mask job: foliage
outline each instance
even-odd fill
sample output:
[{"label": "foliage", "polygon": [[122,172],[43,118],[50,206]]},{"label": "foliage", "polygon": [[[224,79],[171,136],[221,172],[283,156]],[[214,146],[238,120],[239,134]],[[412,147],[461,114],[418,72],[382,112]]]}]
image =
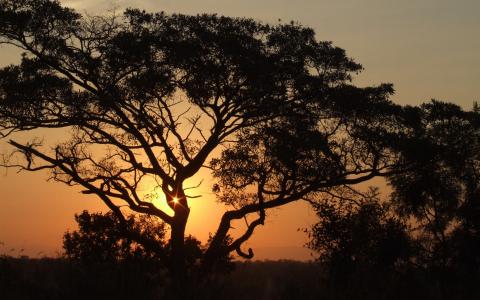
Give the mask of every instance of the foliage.
[{"label": "foliage", "polygon": [[[76,214],[75,219],[78,224],[78,230],[68,231],[64,234],[63,241],[64,257],[74,262],[78,262],[86,266],[102,264],[126,264],[135,263],[151,265],[151,270],[164,268],[169,266],[168,257],[162,256],[163,251],[168,254],[171,249],[169,241],[165,239],[166,230],[165,224],[150,216],[140,215],[130,215],[127,219],[127,227],[122,226],[117,217],[112,212],[102,213],[91,213],[84,211],[80,214]],[[190,235],[185,238],[185,261],[189,276],[193,278],[206,275],[199,263],[206,248],[201,242],[194,237]],[[208,272],[221,274],[231,272],[233,268],[232,256],[228,254],[216,258]],[[161,253],[156,247],[162,247]],[[147,247],[154,244],[154,248]],[[136,242],[138,239],[144,243]]]},{"label": "foliage", "polygon": [[[122,16],[86,17],[51,0],[2,0],[0,4],[0,42],[13,45],[25,51],[20,64],[8,66],[0,70],[0,137],[8,138],[14,153],[7,155],[3,165],[27,171],[50,170],[50,178],[71,185],[78,185],[87,193],[96,195],[111,209],[123,227],[129,227],[125,206],[137,213],[159,217],[170,229],[170,252],[166,254],[158,244],[155,252],[171,261],[172,272],[184,273],[186,257],[185,229],[190,211],[186,180],[194,177],[204,166],[212,169],[217,182],[214,188],[221,202],[228,208],[201,259],[207,265],[233,251],[251,259],[253,251],[244,252],[240,247],[266,219],[266,210],[310,197],[311,193],[324,192],[337,186],[357,183],[392,172],[396,154],[390,149],[402,127],[395,117],[401,109],[388,100],[394,89],[388,84],[362,88],[351,85],[351,78],[363,68],[330,42],[317,41],[313,30],[295,23],[270,25],[246,18],[232,18],[213,15],[188,16],[179,14],[149,13],[133,9],[126,10]],[[33,139],[24,143],[15,140],[15,133],[38,129],[62,129],[65,134],[65,141]],[[146,182],[157,182],[173,215],[146,199],[139,189]],[[232,221],[248,218],[248,227],[238,236],[228,239]]]},{"label": "foliage", "polygon": [[318,252],[320,261],[326,263],[331,270],[330,279],[335,289],[344,286],[344,282],[372,272],[382,277],[389,273],[398,275],[398,280],[406,284],[413,279],[428,285],[439,285],[438,297],[448,298],[462,293],[466,298],[474,298],[480,269],[479,200],[479,168],[478,157],[480,116],[477,111],[465,111],[455,105],[434,100],[419,107],[405,107],[399,116],[405,125],[404,137],[391,147],[399,153],[399,165],[405,166],[402,172],[390,174],[387,178],[392,190],[391,197],[379,200],[375,190],[363,194],[347,186],[330,191],[321,198],[313,198],[312,203],[320,220],[311,230],[309,247]]},{"label": "foliage", "polygon": [[309,233],[311,239],[308,246],[320,254],[319,258],[321,262],[327,263],[335,276],[349,276],[355,269],[370,268],[382,270],[394,270],[409,263],[415,252],[413,240],[405,222],[396,216],[389,203],[379,203],[377,190],[372,189],[366,194],[356,194],[356,199],[348,198],[351,200],[343,202],[333,201],[331,196],[313,204],[319,219],[318,223],[313,226]]},{"label": "foliage", "polygon": [[406,173],[390,176],[389,181],[393,189],[392,199],[401,215],[413,218],[417,226],[416,235],[420,238],[423,249],[423,263],[427,265],[436,265],[440,267],[458,267],[478,270],[479,264],[478,249],[480,216],[478,212],[480,203],[479,192],[480,174],[478,150],[480,138],[480,115],[475,111],[464,111],[456,105],[437,101],[433,101],[411,111],[416,115],[409,145],[401,149],[401,160],[412,166]]},{"label": "foliage", "polygon": [[84,210],[81,214],[75,215],[75,219],[78,224],[79,229],[72,232],[65,232],[63,240],[63,246],[65,251],[65,255],[68,259],[77,260],[85,262],[113,262],[129,260],[159,260],[159,256],[149,249],[129,238],[133,234],[141,235],[155,243],[165,247],[165,227],[163,223],[156,222],[151,217],[145,216],[136,216],[132,215],[127,218],[128,228],[123,228],[114,214],[110,212],[105,214],[99,213],[90,213]]}]

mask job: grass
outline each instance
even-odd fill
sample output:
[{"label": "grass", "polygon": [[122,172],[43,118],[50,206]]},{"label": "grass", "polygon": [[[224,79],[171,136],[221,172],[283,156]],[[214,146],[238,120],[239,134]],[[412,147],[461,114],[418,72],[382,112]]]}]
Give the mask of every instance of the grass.
[{"label": "grass", "polygon": [[[237,262],[234,271],[229,274],[217,274],[207,283],[184,290],[186,299],[257,299],[261,300],[276,299],[322,299],[329,300],[352,299],[480,299],[480,293],[464,280],[453,281],[443,286],[427,275],[416,272],[403,276],[395,273],[360,270],[350,273],[340,280],[334,280],[328,276],[329,272],[325,267],[316,263],[308,263],[292,261],[261,261],[257,262]],[[169,294],[168,289],[171,283],[166,273],[150,264],[135,263],[82,265],[57,258],[30,259],[25,257],[17,258],[2,256],[0,260],[0,299],[6,300],[39,299],[162,299],[178,299],[177,295]],[[472,282],[478,282],[477,278],[468,278]]]}]

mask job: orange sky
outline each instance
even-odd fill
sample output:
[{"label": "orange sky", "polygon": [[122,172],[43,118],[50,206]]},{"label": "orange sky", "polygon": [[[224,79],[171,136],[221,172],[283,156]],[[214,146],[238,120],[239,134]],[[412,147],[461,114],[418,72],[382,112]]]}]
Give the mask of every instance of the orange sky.
[{"label": "orange sky", "polygon": [[[116,6],[118,10],[130,6],[150,10],[185,13],[215,12],[230,16],[246,16],[270,22],[295,20],[316,30],[318,39],[333,41],[335,45],[345,48],[349,56],[353,57],[365,67],[365,71],[355,80],[357,84],[364,85],[393,82],[397,91],[393,99],[401,104],[418,104],[431,98],[451,101],[469,109],[474,100],[480,100],[478,89],[480,85],[480,22],[479,16],[480,0],[421,0],[373,0],[325,1],[319,0],[275,1],[271,0],[257,1],[183,0],[115,1],[73,0],[61,2],[91,14],[97,14]],[[61,238],[64,230],[74,228],[73,214],[86,209],[93,211],[105,210],[104,205],[94,197],[81,194],[74,188],[67,187],[59,183],[45,182],[46,173],[26,173],[18,174],[13,170],[0,170],[0,253],[16,255],[25,254],[32,256],[45,254],[52,255],[61,250]],[[254,249],[258,259],[310,259],[309,251],[301,247],[306,241],[306,235],[297,229],[309,227],[315,220],[314,214],[305,204],[297,203],[271,211],[267,218],[266,226],[258,229],[247,245]],[[191,200],[192,212],[187,231],[205,241],[209,232],[214,230],[224,209],[214,203],[207,180],[201,187],[202,198]],[[6,47],[0,47],[0,66],[19,60],[18,52]],[[6,152],[7,146],[0,140],[0,153]],[[46,135],[40,131],[39,136]]]}]

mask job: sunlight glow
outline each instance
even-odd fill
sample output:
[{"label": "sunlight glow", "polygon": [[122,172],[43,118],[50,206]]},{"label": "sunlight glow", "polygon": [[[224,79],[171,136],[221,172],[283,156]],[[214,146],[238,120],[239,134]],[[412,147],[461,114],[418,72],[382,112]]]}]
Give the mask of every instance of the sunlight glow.
[{"label": "sunlight glow", "polygon": [[180,201],[179,200],[177,197],[174,197],[172,201],[176,204]]}]

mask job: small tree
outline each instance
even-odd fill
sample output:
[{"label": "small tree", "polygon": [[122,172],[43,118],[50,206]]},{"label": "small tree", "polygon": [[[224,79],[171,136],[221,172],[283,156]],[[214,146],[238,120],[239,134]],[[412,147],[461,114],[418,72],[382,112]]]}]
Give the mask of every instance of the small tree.
[{"label": "small tree", "polygon": [[[53,0],[1,0],[0,5],[0,42],[11,44],[25,51],[21,63],[0,69],[0,132],[3,139],[15,133],[40,128],[62,128],[67,141],[44,143],[34,140],[24,144],[10,138],[9,143],[23,159],[6,161],[4,165],[30,171],[49,169],[53,180],[81,186],[85,192],[98,196],[114,213],[123,227],[128,226],[123,205],[137,213],[156,216],[170,227],[170,267],[174,273],[183,274],[185,267],[185,230],[190,210],[186,182],[204,167],[212,169],[218,183],[214,187],[220,200],[230,208],[222,217],[203,258],[205,265],[233,251],[245,257],[253,257],[253,251],[243,252],[241,246],[265,220],[266,210],[293,202],[340,185],[355,184],[392,171],[392,154],[387,148],[400,129],[394,116],[398,110],[388,99],[393,90],[389,84],[359,89],[349,83],[352,74],[361,71],[361,66],[346,56],[344,50],[316,40],[312,29],[295,24],[268,25],[250,19],[200,15],[195,16],[155,14],[129,9],[120,17],[84,17]],[[140,193],[138,187],[149,178],[157,182],[173,214],[169,214]],[[231,240],[227,238],[233,221],[256,215],[243,233]]]},{"label": "small tree", "polygon": [[81,214],[75,215],[75,219],[80,229],[70,232],[65,232],[63,240],[63,247],[65,251],[65,256],[69,259],[85,262],[114,262],[130,260],[158,260],[162,259],[153,251],[142,244],[136,242],[140,237],[144,240],[148,240],[159,247],[165,248],[165,225],[147,216],[136,217],[132,215],[126,218],[127,228],[120,226],[119,221],[114,214],[110,212],[105,214],[99,213],[90,213],[84,210]]},{"label": "small tree", "polygon": [[[410,236],[410,231],[405,222],[396,215],[391,204],[387,202],[381,203],[376,189],[371,189],[366,193],[360,193],[344,187],[341,191],[314,203],[314,207],[320,221],[308,232],[310,237],[309,248],[319,253],[319,260],[329,266],[333,279],[348,280],[347,276],[355,276],[363,272],[369,273],[368,269],[391,272],[396,270],[399,266],[408,264],[410,259],[415,256],[413,237]],[[338,201],[338,197],[342,197],[343,201]]]}]

